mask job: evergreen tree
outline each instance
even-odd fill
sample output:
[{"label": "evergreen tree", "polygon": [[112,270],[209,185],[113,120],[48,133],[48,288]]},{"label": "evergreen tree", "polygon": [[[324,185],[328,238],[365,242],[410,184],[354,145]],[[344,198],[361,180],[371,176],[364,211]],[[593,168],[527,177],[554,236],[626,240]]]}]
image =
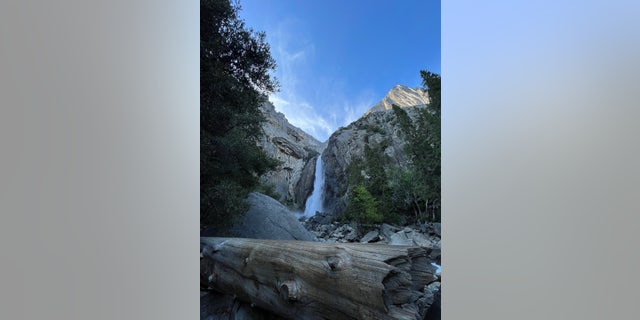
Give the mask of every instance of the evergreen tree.
[{"label": "evergreen tree", "polygon": [[377,202],[375,197],[363,186],[359,185],[354,187],[351,192],[348,205],[345,211],[345,215],[348,220],[354,220],[360,224],[367,226],[376,223],[382,222],[384,218],[382,214],[377,211]]},{"label": "evergreen tree", "polygon": [[421,220],[427,215],[430,220],[435,221],[439,220],[437,207],[440,201],[441,143],[441,132],[440,75],[426,71],[420,71],[423,82],[423,89],[428,92],[430,101],[426,108],[419,110],[414,122],[408,115],[405,110],[393,104],[393,111],[398,119],[400,127],[407,141],[405,152],[411,161],[411,167],[403,172],[398,172],[392,176],[389,185],[392,190],[393,197],[403,210],[411,209],[415,215],[416,219]]},{"label": "evergreen tree", "polygon": [[219,226],[229,225],[233,218],[246,209],[243,199],[258,185],[258,177],[277,166],[276,161],[270,158],[255,144],[262,133],[261,124],[264,120],[259,108],[266,94],[277,90],[278,85],[276,80],[270,76],[270,71],[275,70],[275,60],[271,57],[269,45],[265,41],[265,34],[246,27],[244,23],[238,16],[239,5],[233,5],[227,0],[201,0],[200,9],[200,88],[200,149],[201,225],[215,224]]},{"label": "evergreen tree", "polygon": [[376,206],[377,211],[384,216],[385,222],[396,222],[397,217],[394,213],[395,209],[391,198],[392,194],[388,184],[389,176],[387,172],[391,166],[391,158],[384,152],[392,142],[387,138],[378,143],[373,143],[365,145],[364,150],[366,170],[365,171],[368,177],[364,184],[367,190],[377,199]]},{"label": "evergreen tree", "polygon": [[426,111],[421,113],[418,119],[418,130],[423,133],[423,142],[422,147],[429,151],[424,158],[422,163],[417,168],[426,178],[426,186],[427,190],[425,197],[429,204],[433,207],[430,211],[430,219],[436,221],[440,220],[439,213],[439,208],[441,188],[441,79],[440,75],[423,70],[420,75],[423,79],[423,86],[429,95],[430,101]]}]

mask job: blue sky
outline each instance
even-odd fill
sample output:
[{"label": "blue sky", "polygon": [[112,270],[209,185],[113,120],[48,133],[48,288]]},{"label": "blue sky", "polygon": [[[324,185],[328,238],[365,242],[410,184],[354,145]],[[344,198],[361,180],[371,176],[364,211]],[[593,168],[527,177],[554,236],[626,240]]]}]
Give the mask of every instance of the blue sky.
[{"label": "blue sky", "polygon": [[249,27],[257,31],[265,31],[278,67],[275,74],[281,85],[280,91],[269,96],[277,110],[285,114],[289,121],[322,141],[326,141],[335,130],[357,119],[373,105],[383,98],[387,91],[397,84],[417,87],[421,85],[419,70],[427,70],[440,73],[440,1],[427,0],[403,1],[344,1],[325,0],[321,1],[283,0],[241,0],[241,16]]}]

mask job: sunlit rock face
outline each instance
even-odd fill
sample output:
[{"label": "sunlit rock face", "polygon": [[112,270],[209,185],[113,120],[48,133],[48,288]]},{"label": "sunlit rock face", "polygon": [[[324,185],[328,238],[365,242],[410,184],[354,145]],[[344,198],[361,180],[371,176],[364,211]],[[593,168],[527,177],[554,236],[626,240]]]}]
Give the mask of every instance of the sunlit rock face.
[{"label": "sunlit rock face", "polygon": [[429,103],[429,99],[427,93],[420,89],[415,89],[401,85],[396,85],[389,91],[383,99],[367,111],[366,115],[373,112],[391,110],[393,103],[401,107],[420,106],[425,106]]},{"label": "sunlit rock face", "polygon": [[[265,183],[273,185],[282,202],[295,203],[299,207],[303,206],[305,201],[313,186],[313,179],[305,179],[300,183],[303,174],[314,176],[313,165],[314,157],[322,151],[323,144],[302,130],[290,124],[283,114],[276,111],[272,103],[267,101],[262,104],[260,108],[266,120],[263,125],[264,135],[258,144],[268,155],[280,161],[281,165],[277,169],[262,176],[261,180]],[[310,161],[311,164],[305,172],[305,167]]]},{"label": "sunlit rock face", "polygon": [[419,108],[423,108],[429,103],[428,94],[420,89],[414,89],[400,85],[395,85],[381,101],[376,104],[360,118],[347,126],[339,129],[333,133],[327,142],[327,146],[322,155],[324,163],[325,179],[324,209],[331,216],[336,216],[343,212],[346,206],[347,194],[347,184],[348,166],[355,159],[364,159],[364,145],[380,144],[385,139],[390,139],[390,144],[384,149],[384,153],[392,159],[396,165],[402,168],[408,165],[408,160],[404,154],[403,149],[406,142],[403,137],[397,118],[392,109],[393,104],[403,108],[411,118],[415,117]]}]

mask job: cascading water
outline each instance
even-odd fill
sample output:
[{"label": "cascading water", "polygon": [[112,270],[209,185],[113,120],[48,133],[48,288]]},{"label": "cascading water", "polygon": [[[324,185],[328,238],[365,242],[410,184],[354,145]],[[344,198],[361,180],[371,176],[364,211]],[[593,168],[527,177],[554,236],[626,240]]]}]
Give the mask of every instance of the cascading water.
[{"label": "cascading water", "polygon": [[441,265],[439,265],[434,262],[431,263],[432,266],[436,267],[436,271],[435,273],[436,275],[440,275],[441,273]]},{"label": "cascading water", "polygon": [[322,204],[323,200],[324,182],[324,175],[321,156],[318,156],[316,163],[315,171],[315,175],[313,189],[312,193],[306,201],[305,206],[304,216],[309,217],[315,215],[317,211],[321,212],[323,211]]}]

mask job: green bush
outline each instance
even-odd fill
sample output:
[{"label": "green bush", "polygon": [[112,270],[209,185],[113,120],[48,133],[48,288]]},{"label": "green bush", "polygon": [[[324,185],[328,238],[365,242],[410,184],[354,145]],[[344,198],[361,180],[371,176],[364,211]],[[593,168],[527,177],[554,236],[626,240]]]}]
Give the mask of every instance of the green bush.
[{"label": "green bush", "polygon": [[380,223],[384,220],[384,216],[377,211],[377,201],[364,186],[359,185],[351,190],[350,195],[349,202],[345,211],[345,219],[355,221],[360,224],[369,225]]}]

